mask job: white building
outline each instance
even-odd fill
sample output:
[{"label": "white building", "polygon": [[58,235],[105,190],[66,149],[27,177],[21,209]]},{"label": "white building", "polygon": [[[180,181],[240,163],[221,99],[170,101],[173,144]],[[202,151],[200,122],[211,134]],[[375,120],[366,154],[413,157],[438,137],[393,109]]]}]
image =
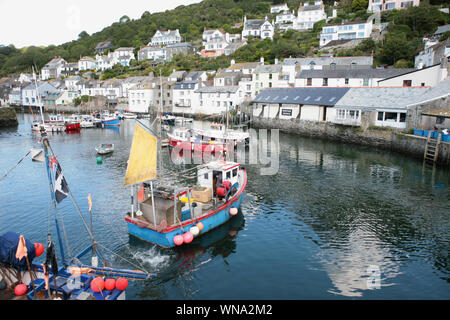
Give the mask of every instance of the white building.
[{"label": "white building", "polygon": [[193,111],[196,113],[207,114],[219,114],[225,112],[234,108],[241,104],[244,100],[244,95],[242,89],[238,86],[215,86],[211,87],[202,87],[196,90],[195,93],[199,94],[199,104],[193,107]]},{"label": "white building", "polygon": [[78,67],[79,71],[91,70],[95,70],[97,66],[96,65],[96,60],[90,57],[82,57],[78,62]]},{"label": "white building", "polygon": [[148,46],[159,46],[177,43],[180,43],[182,39],[178,29],[174,30],[170,30],[166,31],[163,31],[157,30],[155,34],[152,38],[151,43],[148,44]]},{"label": "white building", "polygon": [[388,77],[377,81],[378,86],[389,87],[433,87],[443,80],[448,76],[447,61],[443,60],[440,64],[438,64],[428,67],[420,69],[414,69],[399,75]]},{"label": "white building", "polygon": [[352,56],[348,57],[321,57],[299,58],[285,58],[281,65],[294,65],[298,66],[302,70],[311,70],[334,69],[355,69],[359,68],[364,69],[368,69],[373,67],[373,56]]},{"label": "white building", "polygon": [[247,20],[246,15],[244,18],[244,26],[242,32],[242,39],[246,39],[247,37],[251,36],[263,39],[270,38],[272,41],[274,33],[274,26],[270,22],[266,15],[265,19],[253,19]]},{"label": "white building", "polygon": [[303,30],[312,29],[315,23],[321,20],[325,20],[327,18],[322,1],[314,1],[314,5],[310,5],[309,2],[304,2],[299,8],[297,18],[294,24],[294,30]]},{"label": "white building", "polygon": [[[47,82],[40,81],[42,82],[37,82],[37,91],[36,88],[36,84],[32,83],[28,85],[22,89],[22,106],[39,106],[39,99],[43,106],[43,100],[47,98],[52,98],[56,99],[60,92],[53,86]],[[37,95],[39,91],[39,96]]]},{"label": "white building", "polygon": [[289,11],[289,8],[286,3],[285,4],[273,5],[271,7],[270,12],[271,14],[275,14],[286,11]]},{"label": "white building", "polygon": [[161,59],[165,60],[166,56],[166,54],[165,49],[160,46],[152,47],[147,46],[139,50],[138,55],[138,59],[139,61],[146,60],[156,60]]},{"label": "white building", "polygon": [[[201,52],[202,57],[216,57],[220,56],[224,54],[231,54],[225,51],[230,48],[231,43],[236,43],[240,40],[241,36],[240,34],[230,34],[218,29],[214,29],[212,30],[204,30],[202,38],[202,44],[204,48]],[[234,49],[231,53],[235,51]]]},{"label": "white building", "polygon": [[260,65],[256,67],[252,75],[252,93],[251,97],[253,98],[257,96],[260,92],[262,90],[266,88],[270,88],[281,87],[287,86],[287,79],[282,71],[282,66],[278,64],[272,65]]},{"label": "white building", "polygon": [[379,85],[379,80],[394,77],[414,71],[414,69],[372,69],[341,69],[307,70],[302,70],[297,75],[295,79],[295,86],[298,87],[374,87]]},{"label": "white building", "polygon": [[115,63],[119,63],[123,66],[128,66],[130,65],[130,61],[135,59],[134,51],[134,47],[120,47],[113,52],[113,56]]},{"label": "white building", "polygon": [[149,78],[145,80],[138,83],[131,87],[128,91],[128,102],[129,106],[128,108],[130,112],[141,113],[148,113],[150,106],[154,104],[153,100],[155,81]]},{"label": "white building", "polygon": [[324,46],[333,40],[345,40],[358,39],[369,38],[371,34],[373,26],[371,18],[368,22],[362,22],[358,23],[352,22],[345,23],[332,25],[327,25],[323,27],[320,36],[320,47]]},{"label": "white building", "polygon": [[419,68],[428,67],[440,63],[443,58],[445,57],[450,60],[450,39],[446,40],[438,43],[434,45],[430,46],[419,53],[415,58],[415,67]]},{"label": "white building", "polygon": [[292,24],[296,18],[295,13],[292,11],[284,11],[276,16],[275,24],[277,25],[284,24]]},{"label": "white building", "polygon": [[64,66],[68,63],[62,58],[60,57],[56,57],[53,59],[44,66],[41,71],[41,79],[43,80],[47,80],[51,78],[58,78],[61,74],[63,70]]}]

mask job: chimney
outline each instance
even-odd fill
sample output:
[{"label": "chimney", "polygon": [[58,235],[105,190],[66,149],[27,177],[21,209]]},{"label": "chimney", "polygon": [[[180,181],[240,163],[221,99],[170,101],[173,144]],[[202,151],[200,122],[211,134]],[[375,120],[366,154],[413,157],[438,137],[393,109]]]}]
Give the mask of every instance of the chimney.
[{"label": "chimney", "polygon": [[230,63],[230,65],[234,65],[235,64],[235,60],[233,58]]},{"label": "chimney", "polygon": [[263,55],[260,59],[260,64],[263,65],[264,65],[264,59]]},{"label": "chimney", "polygon": [[276,65],[278,65],[278,61],[279,62],[277,58],[275,58],[274,63]]}]

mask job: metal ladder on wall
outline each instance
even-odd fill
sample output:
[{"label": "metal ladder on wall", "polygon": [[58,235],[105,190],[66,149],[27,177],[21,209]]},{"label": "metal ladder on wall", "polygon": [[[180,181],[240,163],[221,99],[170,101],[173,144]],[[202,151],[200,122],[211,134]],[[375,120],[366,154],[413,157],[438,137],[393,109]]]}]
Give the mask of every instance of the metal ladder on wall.
[{"label": "metal ladder on wall", "polygon": [[428,134],[425,150],[424,155],[424,162],[427,162],[436,163],[439,153],[439,147],[441,139],[441,133],[439,133],[437,139],[431,138],[432,131],[431,133],[431,130]]}]

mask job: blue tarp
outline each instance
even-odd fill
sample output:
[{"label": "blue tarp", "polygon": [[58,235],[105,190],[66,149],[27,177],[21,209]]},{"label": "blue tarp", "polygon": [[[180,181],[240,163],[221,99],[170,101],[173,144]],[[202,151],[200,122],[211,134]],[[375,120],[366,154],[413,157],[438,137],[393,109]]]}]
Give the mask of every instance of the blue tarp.
[{"label": "blue tarp", "polygon": [[[28,269],[25,257],[20,260],[20,261],[15,257],[20,237],[20,235],[11,231],[0,236],[0,266],[9,267],[13,268],[20,271],[24,271],[28,270]],[[34,244],[30,240],[25,239],[26,247],[28,251],[28,259],[31,264],[36,255]]]}]

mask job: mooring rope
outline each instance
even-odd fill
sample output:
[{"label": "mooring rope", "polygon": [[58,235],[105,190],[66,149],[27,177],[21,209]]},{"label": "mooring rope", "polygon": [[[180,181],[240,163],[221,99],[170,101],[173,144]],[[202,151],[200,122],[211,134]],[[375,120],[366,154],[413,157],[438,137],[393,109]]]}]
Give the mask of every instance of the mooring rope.
[{"label": "mooring rope", "polygon": [[13,170],[30,154],[31,150],[29,151],[28,151],[26,155],[21,158],[5,175],[1,178],[0,177],[0,182],[6,178],[12,171]]}]

